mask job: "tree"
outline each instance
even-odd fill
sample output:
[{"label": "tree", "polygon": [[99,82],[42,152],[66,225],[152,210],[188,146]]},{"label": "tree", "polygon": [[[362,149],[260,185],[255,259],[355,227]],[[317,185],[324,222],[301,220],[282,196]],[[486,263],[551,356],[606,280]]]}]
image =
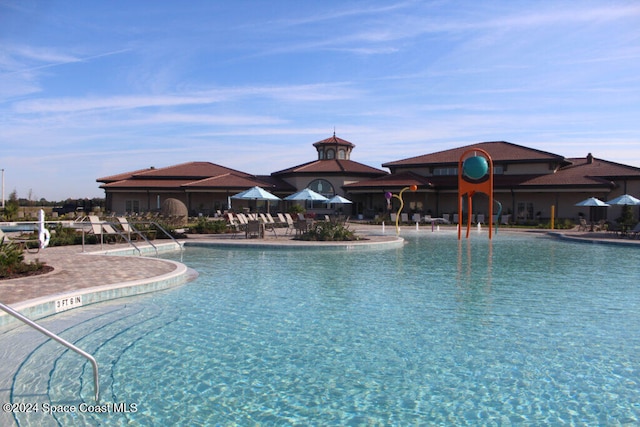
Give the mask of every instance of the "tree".
[{"label": "tree", "polygon": [[624,205],[622,209],[622,211],[621,215],[617,220],[618,223],[624,226],[629,227],[633,226],[634,224],[632,207],[629,205]]},{"label": "tree", "polygon": [[5,206],[4,215],[5,219],[10,220],[14,219],[17,214],[19,207],[18,199],[17,195],[17,191],[14,189],[10,194],[9,199]]}]

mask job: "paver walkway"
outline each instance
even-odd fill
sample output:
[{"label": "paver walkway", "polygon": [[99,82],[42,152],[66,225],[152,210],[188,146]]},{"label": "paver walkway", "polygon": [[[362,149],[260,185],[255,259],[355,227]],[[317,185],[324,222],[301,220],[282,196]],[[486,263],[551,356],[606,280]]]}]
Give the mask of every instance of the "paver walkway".
[{"label": "paver walkway", "polygon": [[[29,261],[36,258],[50,266],[54,267],[54,271],[47,274],[0,281],[0,303],[11,304],[45,296],[64,293],[74,290],[119,283],[158,276],[172,272],[176,269],[176,265],[162,260],[147,257],[98,255],[82,253],[82,246],[48,247],[36,254],[26,254],[25,260]],[[108,249],[128,248],[128,245],[109,245]],[[98,244],[96,247],[86,246],[86,251],[100,249]]]}]

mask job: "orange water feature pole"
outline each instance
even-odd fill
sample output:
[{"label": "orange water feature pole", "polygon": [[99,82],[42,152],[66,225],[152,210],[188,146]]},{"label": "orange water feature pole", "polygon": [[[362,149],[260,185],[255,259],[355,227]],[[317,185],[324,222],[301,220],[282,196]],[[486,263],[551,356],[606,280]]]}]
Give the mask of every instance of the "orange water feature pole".
[{"label": "orange water feature pole", "polygon": [[462,154],[459,160],[458,171],[458,216],[459,220],[458,231],[458,239],[461,239],[461,227],[463,220],[462,198],[466,195],[467,199],[467,225],[466,238],[470,237],[469,236],[473,213],[472,204],[473,195],[477,192],[484,193],[488,196],[489,200],[489,239],[492,239],[493,221],[493,162],[489,154],[484,150],[476,148],[467,150]]}]

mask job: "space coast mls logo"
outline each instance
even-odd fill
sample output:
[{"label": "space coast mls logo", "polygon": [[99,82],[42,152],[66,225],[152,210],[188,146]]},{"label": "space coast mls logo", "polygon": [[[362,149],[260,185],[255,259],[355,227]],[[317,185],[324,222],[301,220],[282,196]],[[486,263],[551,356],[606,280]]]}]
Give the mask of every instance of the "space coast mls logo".
[{"label": "space coast mls logo", "polygon": [[466,237],[468,238],[472,221],[473,209],[472,203],[473,197],[476,193],[483,193],[487,195],[489,199],[488,204],[489,216],[489,239],[492,239],[493,207],[494,202],[493,193],[493,162],[489,154],[485,151],[481,149],[476,148],[467,150],[462,154],[459,160],[458,171],[458,215],[460,223],[458,230],[458,239],[461,239],[461,231],[463,220],[463,197],[466,196],[467,200],[467,224]]}]

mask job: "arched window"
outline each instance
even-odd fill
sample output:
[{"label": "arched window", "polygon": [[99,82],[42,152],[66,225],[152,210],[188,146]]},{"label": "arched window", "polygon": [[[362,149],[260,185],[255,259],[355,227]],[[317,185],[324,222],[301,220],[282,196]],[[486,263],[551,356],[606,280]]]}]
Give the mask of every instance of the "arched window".
[{"label": "arched window", "polygon": [[346,157],[345,151],[344,149],[340,149],[338,152],[338,159],[345,159]]},{"label": "arched window", "polygon": [[326,158],[329,159],[334,159],[335,155],[335,151],[332,149],[328,149],[326,153]]},{"label": "arched window", "polygon": [[335,193],[334,189],[331,183],[326,180],[322,179],[317,179],[309,183],[308,188],[328,198],[334,197]]}]

